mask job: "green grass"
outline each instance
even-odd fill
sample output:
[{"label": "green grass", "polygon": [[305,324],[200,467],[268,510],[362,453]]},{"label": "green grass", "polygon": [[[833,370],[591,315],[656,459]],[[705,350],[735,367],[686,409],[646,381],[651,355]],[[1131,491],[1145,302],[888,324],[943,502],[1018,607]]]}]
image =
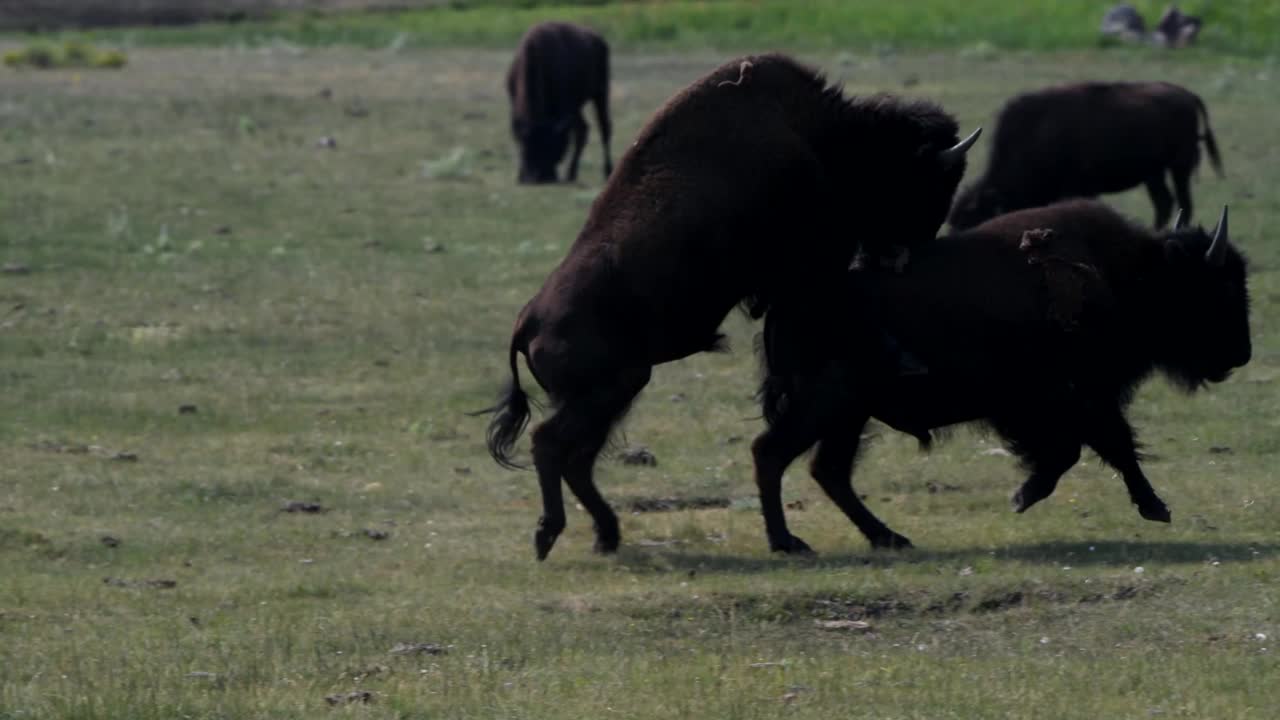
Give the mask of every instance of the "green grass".
[{"label": "green grass", "polygon": [[[881,431],[855,479],[874,510],[920,546],[913,552],[875,555],[797,465],[786,488],[793,528],[822,554],[812,561],[770,556],[756,512],[747,444],[756,431],[750,325],[735,315],[726,324],[737,351],[662,366],[625,425],[626,441],[652,448],[659,466],[639,469],[602,460],[598,482],[608,498],[726,496],[730,509],[623,515],[624,548],[616,559],[592,556],[589,518],[570,506],[570,527],[547,563],[535,563],[530,540],[539,505],[533,476],[499,470],[483,452],[484,420],[463,413],[489,403],[504,377],[511,321],[573,239],[599,186],[600,152],[593,136],[578,187],[518,188],[501,82],[507,51],[371,52],[138,48],[119,74],[58,71],[7,75],[0,118],[0,262],[27,268],[0,278],[0,718],[412,718],[717,717],[1045,718],[1158,717],[1270,718],[1280,702],[1275,645],[1280,629],[1280,495],[1275,487],[1280,253],[1270,235],[1280,221],[1278,79],[1267,62],[1134,54],[804,53],[860,94],[884,88],[938,99],[968,127],[987,123],[1008,94],[1062,78],[1173,77],[1205,96],[1229,174],[1203,173],[1193,187],[1202,216],[1230,201],[1233,235],[1253,259],[1255,360],[1228,383],[1189,399],[1157,381],[1141,391],[1133,413],[1156,460],[1146,467],[1175,513],[1172,527],[1140,521],[1118,481],[1091,456],[1068,475],[1055,496],[1022,517],[1007,510],[1021,474],[980,435],[962,430],[930,456],[917,454],[912,440]],[[706,53],[618,53],[615,64],[616,154],[665,97],[725,58]],[[324,696],[371,690],[373,704],[330,709]],[[870,634],[820,629],[815,620],[866,618]],[[391,655],[397,643],[440,643],[445,655]],[[1137,191],[1110,199],[1145,220],[1149,202]],[[279,512],[286,501],[317,501],[330,511],[312,515]]]},{"label": "green grass", "polygon": [[[702,0],[657,0],[646,2],[458,2],[409,11],[341,14],[285,13],[273,19],[136,31],[103,31],[88,34],[98,40],[149,45],[260,45],[284,42],[305,46],[351,45],[365,48],[467,46],[510,47],[533,22],[551,18],[581,21],[598,29],[617,47],[739,48],[747,46],[841,49],[973,48],[1061,50],[1097,47],[1100,43],[1099,26],[1104,5],[1080,2],[1023,2],[1011,0],[912,0],[906,3],[877,0]],[[1203,17],[1205,26],[1198,43],[1210,51],[1245,55],[1274,55],[1280,52],[1280,6],[1268,0],[1238,0],[1227,4],[1202,0],[1182,4],[1183,11]],[[1167,4],[1150,0],[1136,4],[1152,26]]]}]

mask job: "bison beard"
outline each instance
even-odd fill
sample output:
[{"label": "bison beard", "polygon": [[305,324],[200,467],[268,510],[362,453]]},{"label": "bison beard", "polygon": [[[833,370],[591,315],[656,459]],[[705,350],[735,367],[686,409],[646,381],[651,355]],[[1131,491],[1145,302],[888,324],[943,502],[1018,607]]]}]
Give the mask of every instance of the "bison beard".
[{"label": "bison beard", "polygon": [[[961,143],[954,120],[935,105],[880,96],[849,100],[817,73],[779,54],[734,59],[678,93],[646,125],[607,182],[568,254],[518,316],[508,352],[512,381],[495,407],[488,433],[489,451],[500,464],[511,467],[514,446],[532,411],[519,379],[517,355],[524,355],[534,378],[548,393],[554,413],[532,430],[532,452],[544,506],[534,538],[537,558],[544,559],[565,527],[561,479],[594,519],[597,551],[613,552],[619,544],[618,520],[592,480],[594,462],[611,431],[649,379],[653,366],[722,347],[719,325],[736,304],[748,305],[757,318],[783,298],[820,298],[844,285],[844,272],[861,242],[874,255],[886,251],[884,237],[906,244],[933,237],[944,220],[976,133]],[[851,212],[860,218],[856,227],[847,222]]]},{"label": "bison beard", "polygon": [[[852,272],[846,302],[862,320],[896,336],[931,367],[927,376],[903,377],[877,371],[858,342],[865,332],[828,329],[829,353],[804,359],[805,375],[780,375],[773,345],[765,343],[766,378],[761,389],[769,426],[753,443],[757,480],[770,548],[786,552],[807,552],[810,547],[788,531],[781,503],[781,476],[793,460],[817,443],[810,470],[815,480],[877,549],[911,544],[875,517],[852,491],[851,476],[862,429],[871,417],[927,442],[933,429],[964,422],[983,421],[1003,437],[1031,472],[1012,502],[1019,513],[1049,496],[1086,444],[1119,473],[1143,518],[1168,522],[1171,514],[1143,474],[1125,410],[1138,383],[1157,370],[1188,391],[1221,380],[1251,358],[1245,260],[1228,241],[1226,209],[1212,237],[1197,227],[1156,235],[1129,222],[1098,202],[1076,201],[1005,215],[969,231],[917,246],[906,273]],[[774,314],[780,324],[804,313]],[[783,368],[797,366],[795,357],[784,357]]]}]

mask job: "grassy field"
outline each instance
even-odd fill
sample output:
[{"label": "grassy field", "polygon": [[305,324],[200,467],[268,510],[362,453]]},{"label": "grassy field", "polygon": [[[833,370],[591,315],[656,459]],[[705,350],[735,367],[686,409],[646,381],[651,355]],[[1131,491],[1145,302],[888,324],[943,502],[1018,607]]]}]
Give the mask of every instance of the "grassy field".
[{"label": "grassy field", "polygon": [[[475,46],[510,47],[534,21],[551,18],[581,21],[601,30],[616,48],[789,47],[869,50],[959,48],[980,54],[996,49],[1091,49],[1100,45],[1099,27],[1106,4],[1079,2],[1023,2],[1019,0],[912,0],[906,3],[877,0],[642,0],[627,3],[596,0],[460,0],[449,1],[411,0],[405,4],[428,5],[395,12],[348,14],[285,12],[271,18],[230,24],[210,23],[153,31],[116,30],[88,33],[93,39],[126,44],[204,46],[293,44],[307,46],[347,45],[368,48]],[[1180,4],[1183,10],[1206,21],[1197,46],[1214,52],[1256,56],[1280,55],[1280,5],[1268,0],[1233,0],[1229,3],[1193,0]],[[1157,0],[1133,2],[1153,27],[1168,3]],[[314,5],[328,7],[363,4],[374,0],[313,1]],[[275,0],[265,7],[298,7],[308,0]],[[98,0],[58,0],[59,11]],[[202,3],[186,1],[179,6],[185,13]],[[220,2],[211,4],[221,13],[227,6]],[[144,0],[162,7],[166,0]]]},{"label": "grassy field", "polygon": [[[754,503],[747,443],[757,431],[749,325],[736,315],[726,323],[736,352],[661,367],[625,427],[625,442],[653,450],[656,468],[602,461],[599,485],[622,514],[624,545],[616,559],[592,556],[589,518],[571,509],[569,529],[546,564],[534,563],[530,540],[539,505],[533,475],[500,471],[483,452],[484,420],[462,414],[489,402],[506,374],[506,344],[515,313],[566,250],[599,187],[600,151],[593,135],[578,187],[518,188],[501,84],[506,51],[390,52],[277,49],[135,49],[122,72],[8,72],[0,80],[0,452],[0,718],[767,718],[1271,718],[1280,703],[1280,490],[1276,489],[1280,254],[1272,236],[1280,218],[1280,79],[1267,61],[1121,53],[804,53],[857,93],[886,89],[939,99],[968,126],[987,123],[1009,93],[1064,78],[1164,77],[1204,94],[1225,157],[1226,180],[1204,171],[1193,189],[1203,216],[1230,201],[1233,237],[1253,258],[1255,360],[1227,383],[1190,399],[1155,381],[1141,392],[1133,413],[1153,454],[1147,469],[1175,513],[1171,527],[1143,522],[1128,504],[1122,485],[1090,455],[1046,502],[1020,517],[1007,508],[1021,475],[990,439],[963,429],[932,455],[918,455],[912,441],[881,430],[856,479],[873,509],[920,548],[875,555],[798,466],[786,489],[793,528],[821,553],[815,560],[770,556]],[[726,55],[648,51],[615,57],[616,153],[664,98]],[[651,498],[716,498],[728,508],[632,513]],[[1123,210],[1147,219],[1147,199],[1136,192],[1113,198]],[[869,630],[823,629],[827,620],[866,620]],[[283,512],[293,502],[319,503],[325,513]]]}]

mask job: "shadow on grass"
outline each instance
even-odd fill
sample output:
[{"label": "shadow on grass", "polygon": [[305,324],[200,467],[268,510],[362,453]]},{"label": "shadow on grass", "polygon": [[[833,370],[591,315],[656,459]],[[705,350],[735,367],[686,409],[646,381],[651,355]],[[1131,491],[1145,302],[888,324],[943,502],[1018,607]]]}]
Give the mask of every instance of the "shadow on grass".
[{"label": "shadow on grass", "polygon": [[944,564],[967,563],[981,558],[1032,564],[1067,564],[1075,566],[1121,566],[1145,563],[1198,563],[1211,561],[1236,562],[1280,556],[1280,543],[1173,541],[1133,541],[1099,540],[1095,541],[1052,541],[1000,547],[978,547],[949,550],[868,551],[860,553],[836,553],[811,556],[739,556],[668,548],[658,549],[624,546],[618,557],[619,564],[631,572],[644,573],[680,572],[749,574],[771,572],[789,568],[838,569],[861,566],[879,568],[908,564]]}]

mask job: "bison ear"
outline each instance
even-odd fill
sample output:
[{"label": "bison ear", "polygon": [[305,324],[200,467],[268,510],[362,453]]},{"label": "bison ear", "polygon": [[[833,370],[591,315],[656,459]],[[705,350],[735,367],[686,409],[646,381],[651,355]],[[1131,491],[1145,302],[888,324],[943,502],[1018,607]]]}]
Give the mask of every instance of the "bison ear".
[{"label": "bison ear", "polygon": [[955,145],[940,152],[938,156],[940,163],[945,167],[953,167],[964,159],[967,152],[976,142],[980,136],[983,130],[980,125],[975,131]]}]

